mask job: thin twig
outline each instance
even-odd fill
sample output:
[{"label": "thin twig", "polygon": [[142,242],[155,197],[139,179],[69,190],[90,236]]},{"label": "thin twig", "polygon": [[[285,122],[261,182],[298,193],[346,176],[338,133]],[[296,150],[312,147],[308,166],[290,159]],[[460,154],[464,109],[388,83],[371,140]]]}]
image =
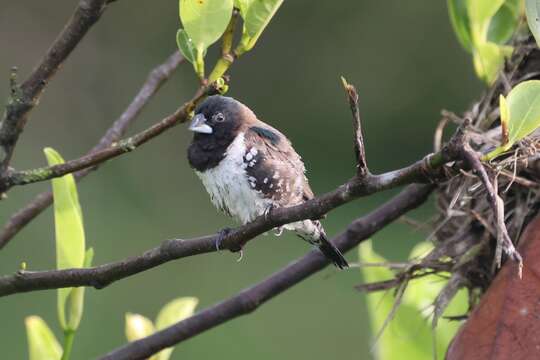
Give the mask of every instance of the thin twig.
[{"label": "thin twig", "polygon": [[[176,51],[163,63],[152,70],[149,74],[145,82],[137,94],[132,101],[120,116],[112,125],[96,145],[87,154],[91,154],[107,148],[120,139],[125,133],[127,129],[137,117],[148,102],[157,92],[163,83],[168,80],[174,71],[183,60],[182,56]],[[52,203],[52,193],[49,191],[37,195],[32,201],[12,215],[5,224],[0,233],[0,250],[25,226],[36,217]],[[76,179],[78,180],[84,177],[97,167],[96,166],[78,171],[74,174]]]},{"label": "thin twig", "polygon": [[392,307],[390,311],[386,317],[382,325],[377,331],[376,335],[374,337],[372,344],[372,352],[380,339],[384,332],[387,327],[394,318],[401,303],[407,287],[408,286],[409,278],[406,274],[401,281],[397,285],[396,291],[394,295],[394,301]]},{"label": "thin twig", "polygon": [[[145,359],[165,348],[172,346],[237,317],[251,313],[266,302],[324,268],[328,265],[328,261],[317,251],[312,251],[303,257],[259,283],[224,301],[199,312],[191,317],[142,339],[132,342],[117,349],[100,358],[100,360],[136,360]],[[333,242],[341,251],[348,251],[400,216],[425,202],[433,187],[429,185],[419,186],[413,185],[407,188],[394,198],[371,213],[353,222],[346,231],[336,237]]]},{"label": "thin twig", "polygon": [[219,93],[221,85],[214,83],[200,87],[191,100],[187,102],[173,113],[147,129],[128,138],[117,142],[104,149],[58,165],[44,167],[36,169],[21,171],[15,171],[7,174],[0,185],[0,192],[5,191],[14,186],[19,185],[24,185],[48,180],[81,170],[89,167],[93,167],[111,159],[132,151],[171,128],[188,120],[191,113],[198,103],[208,96],[214,94]]},{"label": "thin twig", "polygon": [[357,163],[357,174],[359,177],[363,177],[370,173],[367,163],[365,151],[365,144],[363,136],[361,121],[358,103],[359,96],[356,89],[353,85],[348,83],[344,77],[341,77],[342,83],[347,95],[348,100],[353,117],[353,121],[355,136],[354,146]]},{"label": "thin twig", "polygon": [[4,116],[0,124],[0,176],[6,172],[12,157],[18,139],[25,126],[30,111],[36,106],[43,91],[50,80],[92,26],[100,17],[106,7],[107,0],[81,0],[72,16],[61,32],[52,44],[41,61],[24,82],[19,86],[14,79],[16,74],[12,73],[11,95],[8,102]]},{"label": "thin twig", "polygon": [[[485,187],[496,222],[497,228],[498,247],[501,246],[507,254],[509,256],[520,264],[520,270],[522,267],[522,258],[515,248],[509,235],[504,220],[504,203],[497,193],[497,188],[492,184],[486,171],[480,160],[479,156],[470,146],[467,142],[464,145],[462,150],[463,158],[475,172]],[[500,267],[501,261],[501,256],[499,254],[495,256],[495,261],[498,267]]]},{"label": "thin twig", "polygon": [[436,128],[434,135],[434,141],[433,148],[435,152],[439,151],[442,147],[443,139],[443,133],[445,128],[449,121],[449,116],[447,116],[446,112],[443,112],[443,116],[441,120],[439,122]]}]

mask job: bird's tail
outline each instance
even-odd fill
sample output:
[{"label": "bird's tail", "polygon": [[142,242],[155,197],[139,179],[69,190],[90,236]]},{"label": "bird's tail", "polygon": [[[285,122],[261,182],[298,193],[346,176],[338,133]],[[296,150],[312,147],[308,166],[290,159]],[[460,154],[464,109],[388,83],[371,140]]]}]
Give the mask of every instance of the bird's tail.
[{"label": "bird's tail", "polygon": [[332,261],[334,265],[341,269],[347,268],[349,266],[339,249],[329,242],[321,223],[317,220],[305,220],[299,222],[293,223],[285,226],[285,229],[294,230],[298,236],[313,245],[318,247],[318,248],[326,258]]},{"label": "bird's tail", "polygon": [[324,232],[321,232],[320,235],[319,243],[317,244],[319,249],[325,256],[327,258],[333,262],[335,266],[341,269],[348,268],[349,266],[346,260],[338,248],[336,247],[329,241]]}]

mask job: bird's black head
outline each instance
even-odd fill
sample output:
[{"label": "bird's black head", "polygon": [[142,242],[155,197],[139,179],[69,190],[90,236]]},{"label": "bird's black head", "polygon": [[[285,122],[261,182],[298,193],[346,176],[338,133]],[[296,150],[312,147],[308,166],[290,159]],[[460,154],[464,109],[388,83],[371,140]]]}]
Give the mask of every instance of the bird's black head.
[{"label": "bird's black head", "polygon": [[205,139],[207,140],[220,141],[227,139],[233,140],[236,135],[244,120],[244,106],[233,98],[217,95],[206,98],[196,109],[195,114],[189,127],[189,130],[194,131],[194,141]]},{"label": "bird's black head", "polygon": [[194,133],[193,141],[188,150],[188,158],[192,167],[200,171],[216,166],[223,157],[227,148],[237,136],[243,125],[250,121],[251,117],[255,117],[248,108],[233,98],[216,95],[207,98],[196,108],[194,116],[189,127]]}]

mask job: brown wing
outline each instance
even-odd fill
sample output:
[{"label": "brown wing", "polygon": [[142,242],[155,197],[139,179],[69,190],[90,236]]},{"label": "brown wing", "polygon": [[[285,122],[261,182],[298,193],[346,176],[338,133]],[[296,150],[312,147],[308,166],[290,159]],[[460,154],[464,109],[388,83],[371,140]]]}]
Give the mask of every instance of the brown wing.
[{"label": "brown wing", "polygon": [[296,153],[288,139],[277,130],[268,125],[261,122],[257,122],[249,127],[245,133],[246,152],[244,159],[248,179],[252,187],[261,192],[265,197],[274,200],[278,206],[289,206],[301,203],[306,200],[314,197],[313,193],[304,174],[305,168],[300,156]]}]

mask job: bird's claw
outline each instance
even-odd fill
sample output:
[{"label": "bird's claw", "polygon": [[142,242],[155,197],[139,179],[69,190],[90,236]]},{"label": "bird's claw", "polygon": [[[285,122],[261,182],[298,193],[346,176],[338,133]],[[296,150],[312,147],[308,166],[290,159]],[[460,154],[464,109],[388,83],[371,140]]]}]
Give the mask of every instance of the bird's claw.
[{"label": "bird's claw", "polygon": [[[263,214],[265,218],[265,220],[269,220],[269,218],[271,215],[271,213],[275,207],[273,204],[271,204],[267,206]],[[283,227],[278,227],[274,229],[274,235],[278,237],[282,235],[283,231]],[[266,235],[266,233],[263,234]]]},{"label": "bird's claw", "polygon": [[240,262],[243,258],[243,256],[244,254],[242,249],[240,249],[239,252],[239,256],[236,261],[236,262]]},{"label": "bird's claw", "polygon": [[263,214],[265,218],[265,220],[268,220],[271,214],[271,213],[275,206],[272,204],[271,204],[267,206],[264,211]]},{"label": "bird's claw", "polygon": [[221,249],[221,244],[225,237],[227,237],[232,231],[232,229],[230,228],[223,228],[218,232],[217,237],[215,243],[216,251],[220,251]]}]

